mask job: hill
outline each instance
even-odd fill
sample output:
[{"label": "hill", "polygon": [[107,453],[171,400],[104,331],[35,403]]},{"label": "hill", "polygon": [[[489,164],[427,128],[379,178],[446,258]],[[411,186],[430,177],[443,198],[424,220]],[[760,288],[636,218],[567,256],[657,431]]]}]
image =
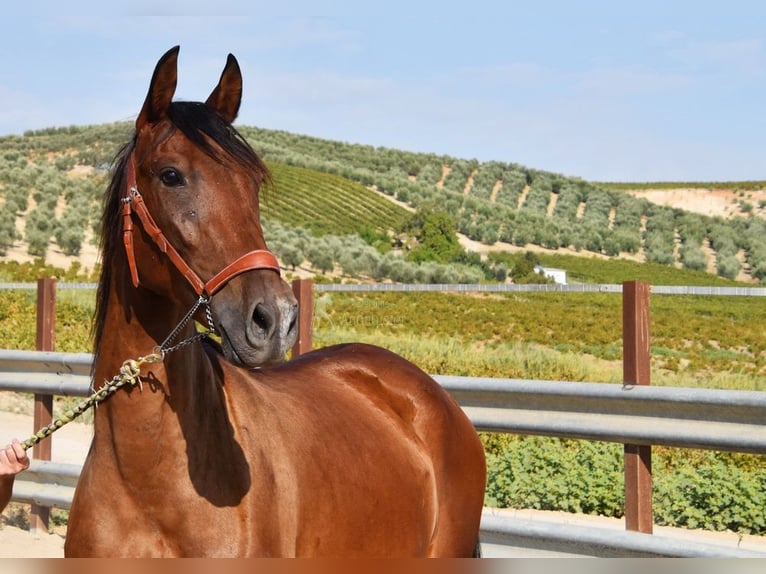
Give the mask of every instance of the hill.
[{"label": "hill", "polygon": [[[337,142],[245,126],[238,129],[264,157],[274,174],[275,188],[267,192],[263,207],[263,217],[285,226],[302,229],[317,237],[328,234],[384,237],[400,226],[409,211],[431,204],[451,214],[466,245],[477,252],[535,250],[540,252],[626,259],[714,273],[724,278],[756,283],[766,277],[766,198],[762,182],[743,184],[656,184],[648,189],[642,185],[589,182],[511,163],[487,162]],[[0,138],[0,248],[6,259],[29,259],[42,256],[63,267],[75,258],[90,266],[97,255],[91,241],[97,228],[100,199],[112,157],[129,136],[131,124],[121,123],[51,129]]]},{"label": "hill", "polygon": [[699,201],[705,202],[723,190],[736,195],[736,208],[722,213],[706,214],[684,209],[687,198],[679,198],[681,205],[663,205],[638,195],[650,193],[644,184],[594,183],[549,172],[531,169],[514,163],[485,162],[330,141],[278,131],[243,128],[249,139],[268,157],[276,161],[340,175],[358,182],[413,208],[430,204],[439,205],[453,216],[461,233],[473,243],[463,243],[481,252],[538,248],[549,252],[568,253],[625,258],[714,273],[725,278],[753,282],[766,278],[766,209],[763,182],[652,184],[650,189],[694,189]]},{"label": "hill", "polygon": [[[77,127],[29,133],[22,137],[15,136],[0,138],[0,250],[4,260],[30,261],[41,257],[55,266],[66,268],[75,260],[91,270],[99,255],[93,241],[98,231],[101,195],[107,184],[112,157],[129,137],[130,127],[126,123],[82,128]],[[304,228],[316,234],[356,235],[371,231],[382,234],[401,225],[408,212],[360,184],[336,175],[277,163],[269,162],[274,186],[265,190],[262,199],[262,216],[271,221]]]}]

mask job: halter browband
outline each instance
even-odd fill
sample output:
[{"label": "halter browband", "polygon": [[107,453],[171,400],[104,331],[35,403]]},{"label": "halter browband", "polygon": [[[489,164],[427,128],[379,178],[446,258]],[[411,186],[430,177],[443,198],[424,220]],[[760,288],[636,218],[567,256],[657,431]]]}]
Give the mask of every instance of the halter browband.
[{"label": "halter browband", "polygon": [[136,288],[140,285],[133,244],[133,227],[132,214],[137,214],[144,230],[152,239],[161,252],[165,253],[174,265],[190,284],[198,296],[210,298],[232,278],[247,271],[259,269],[270,269],[280,273],[278,261],[270,251],[262,249],[246,253],[228,265],[206,282],[201,279],[184,260],[168,240],[154,220],[137,188],[134,156],[132,152],[127,165],[125,194],[121,200],[123,220],[123,239],[133,284]]}]

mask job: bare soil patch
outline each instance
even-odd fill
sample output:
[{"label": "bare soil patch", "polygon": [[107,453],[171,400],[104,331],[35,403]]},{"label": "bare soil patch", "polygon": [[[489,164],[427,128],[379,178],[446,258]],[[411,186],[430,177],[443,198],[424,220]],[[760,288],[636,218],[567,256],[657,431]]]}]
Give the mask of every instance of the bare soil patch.
[{"label": "bare soil patch", "polygon": [[704,215],[728,218],[747,215],[747,211],[743,210],[743,205],[751,205],[753,214],[762,217],[766,217],[766,209],[760,206],[766,201],[766,190],[742,190],[691,188],[678,188],[674,189],[658,189],[630,190],[626,192],[636,197],[644,198],[659,205],[683,209]]}]

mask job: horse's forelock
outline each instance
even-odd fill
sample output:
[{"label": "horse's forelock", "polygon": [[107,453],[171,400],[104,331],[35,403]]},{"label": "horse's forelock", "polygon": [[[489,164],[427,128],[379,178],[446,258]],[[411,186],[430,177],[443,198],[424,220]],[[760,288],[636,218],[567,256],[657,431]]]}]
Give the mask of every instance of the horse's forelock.
[{"label": "horse's forelock", "polygon": [[268,169],[250,145],[240,133],[218,113],[206,104],[198,102],[173,102],[168,110],[168,117],[175,128],[181,131],[192,143],[214,159],[221,162],[231,160],[250,171],[259,183],[269,179]]}]

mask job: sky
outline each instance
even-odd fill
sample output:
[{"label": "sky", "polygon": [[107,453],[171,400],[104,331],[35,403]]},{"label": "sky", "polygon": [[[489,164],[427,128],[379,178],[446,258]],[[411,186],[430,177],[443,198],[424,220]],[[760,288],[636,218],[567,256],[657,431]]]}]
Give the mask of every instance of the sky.
[{"label": "sky", "polygon": [[114,8],[102,0],[6,2],[0,22],[0,135],[21,134],[26,130],[133,120],[141,108],[156,61],[170,48],[180,44],[178,99],[204,101],[218,80],[228,53],[235,54],[244,73],[244,94],[237,124],[285,131],[334,140],[487,161],[495,160],[597,181],[737,181],[766,179],[766,1],[585,0],[353,1],[297,0],[132,0]]}]

